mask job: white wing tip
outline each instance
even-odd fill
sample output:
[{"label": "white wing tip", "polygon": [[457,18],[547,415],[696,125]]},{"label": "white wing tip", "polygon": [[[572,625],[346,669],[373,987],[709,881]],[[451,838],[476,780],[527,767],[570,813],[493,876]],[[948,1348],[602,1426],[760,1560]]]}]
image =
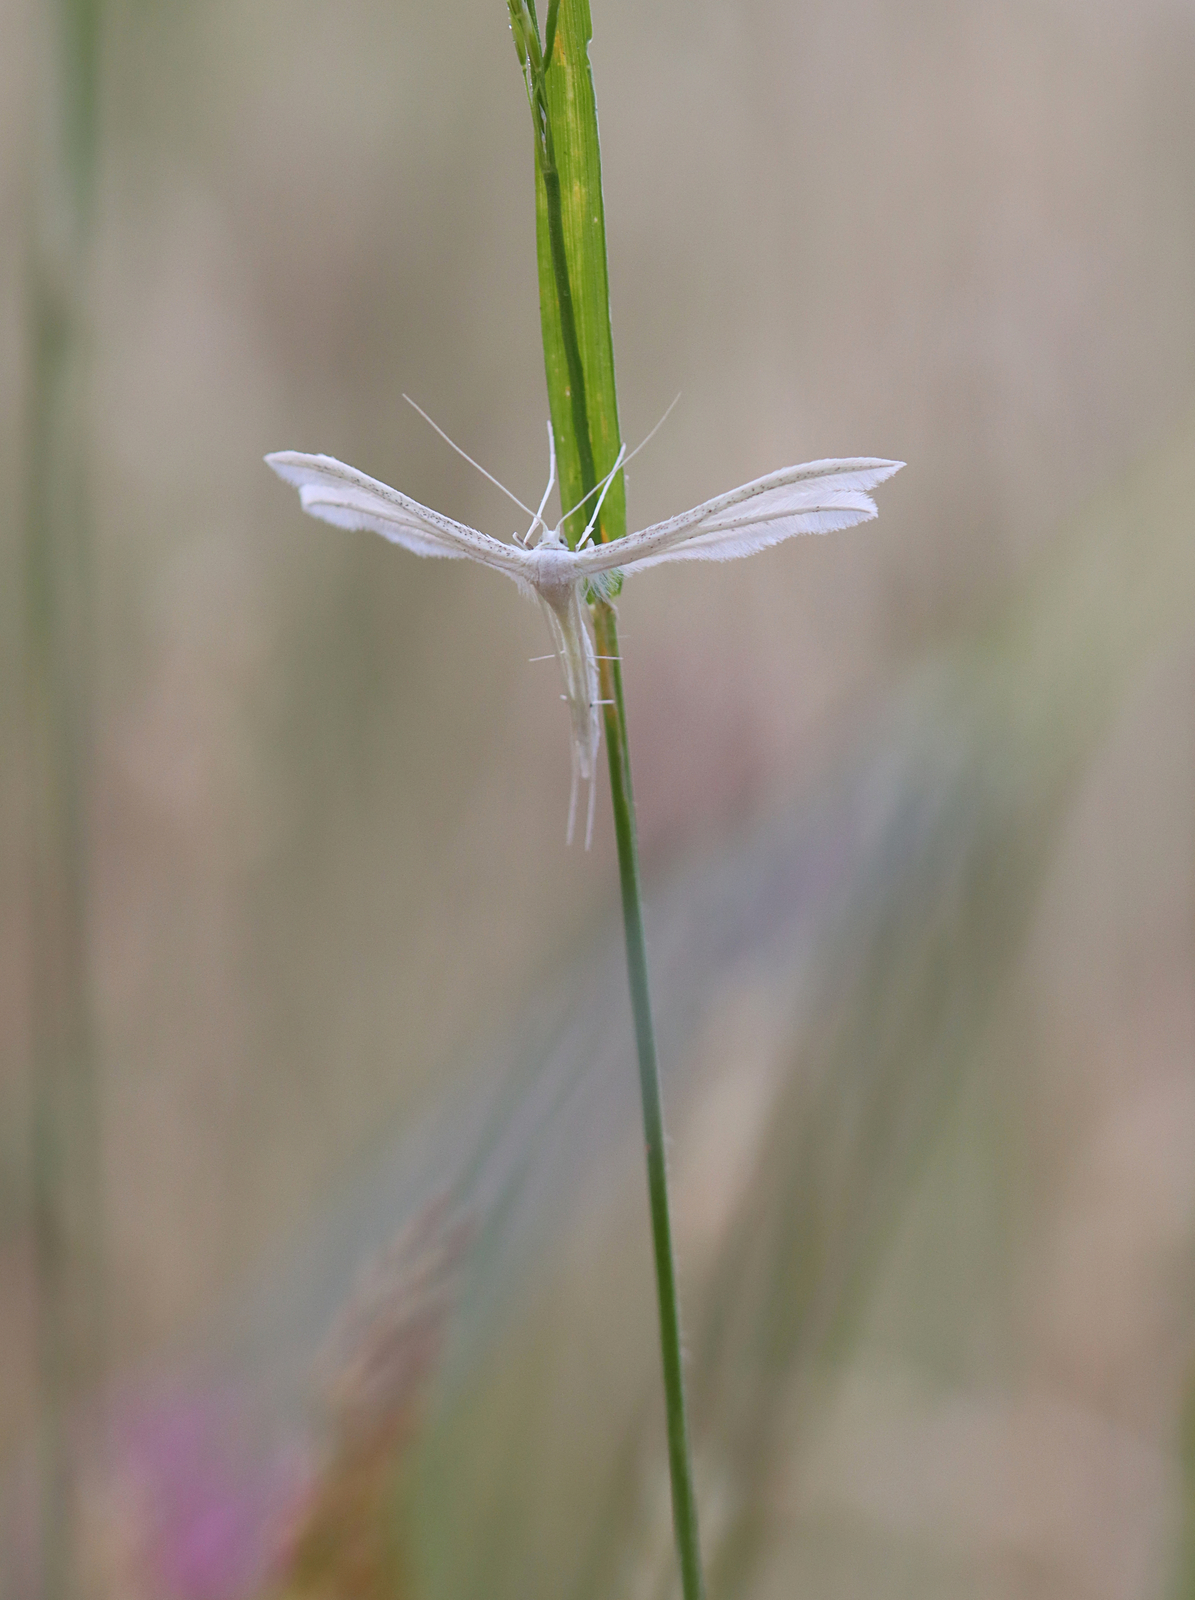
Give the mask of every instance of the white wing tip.
[{"label": "white wing tip", "polygon": [[296,487],[301,487],[311,473],[342,466],[339,462],[327,456],[286,450],[271,452],[262,459],[280,478]]},{"label": "white wing tip", "polygon": [[858,458],[826,463],[826,467],[851,472],[865,472],[874,474],[874,485],[885,481],[907,465],[904,461],[875,458]]},{"label": "white wing tip", "polygon": [[312,457],[294,451],[276,451],[266,455],[263,460],[281,479],[295,487],[300,486],[304,469],[309,469],[313,461]]}]

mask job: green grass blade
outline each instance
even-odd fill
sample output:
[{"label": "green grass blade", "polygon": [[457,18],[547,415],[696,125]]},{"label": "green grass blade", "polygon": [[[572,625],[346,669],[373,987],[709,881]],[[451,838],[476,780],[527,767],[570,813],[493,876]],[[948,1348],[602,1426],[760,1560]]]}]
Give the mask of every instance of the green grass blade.
[{"label": "green grass blade", "polygon": [[[537,145],[536,178],[537,249],[543,343],[551,419],[556,437],[562,507],[574,507],[614,465],[621,443],[616,394],[596,101],[587,50],[592,31],[588,0],[564,0],[558,11],[551,56],[545,76],[549,150],[554,157],[555,173],[548,168]],[[563,244],[584,392],[579,396],[571,377],[568,345],[557,288],[549,194],[557,179]],[[626,532],[625,485],[620,471],[603,503],[598,538],[618,538]],[[585,516],[580,512],[566,525],[570,544],[584,532]],[[579,410],[586,420],[588,441],[574,424]],[[585,460],[587,443],[592,465]]]}]

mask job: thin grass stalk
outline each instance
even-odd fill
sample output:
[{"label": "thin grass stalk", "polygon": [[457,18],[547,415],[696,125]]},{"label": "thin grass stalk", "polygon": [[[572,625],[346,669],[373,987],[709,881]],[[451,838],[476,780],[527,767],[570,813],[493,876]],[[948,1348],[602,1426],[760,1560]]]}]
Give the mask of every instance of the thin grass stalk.
[{"label": "thin grass stalk", "polygon": [[[552,422],[557,444],[562,505],[576,505],[591,494],[617,458],[619,443],[596,115],[587,50],[592,30],[586,0],[550,0],[542,44],[533,0],[510,0],[511,28],[525,77],[534,128],[542,328]],[[655,1263],[674,1528],[684,1600],[702,1600],[704,1587],[683,1381],[679,1306],[667,1184],[663,1112],[646,951],[631,766],[615,611],[603,600],[593,605],[623,912],[629,986],[641,1086],[651,1224]],[[596,537],[602,542],[625,534],[625,485],[620,472],[602,506]],[[574,545],[580,529],[567,527],[566,536]],[[574,203],[566,217],[565,193]]]},{"label": "thin grass stalk", "polygon": [[602,699],[612,702],[604,712],[614,822],[617,844],[629,983],[640,1076],[650,1209],[659,1313],[674,1528],[685,1600],[700,1600],[704,1593],[697,1510],[684,1390],[679,1305],[667,1183],[664,1123],[652,1010],[640,887],[636,821],[614,608],[604,602],[595,607],[595,625],[601,662]]},{"label": "thin grass stalk", "polygon": [[98,1372],[99,1229],[98,1126],[86,965],[85,806],[90,650],[90,557],[84,481],[86,444],[85,395],[88,257],[94,194],[99,0],[57,0],[39,14],[42,80],[39,87],[27,272],[30,345],[24,581],[24,633],[29,822],[29,944],[31,1040],[31,1235],[38,1304],[39,1470],[38,1582],[44,1600],[57,1600],[75,1590],[75,1487],[67,1418],[72,1396]]}]

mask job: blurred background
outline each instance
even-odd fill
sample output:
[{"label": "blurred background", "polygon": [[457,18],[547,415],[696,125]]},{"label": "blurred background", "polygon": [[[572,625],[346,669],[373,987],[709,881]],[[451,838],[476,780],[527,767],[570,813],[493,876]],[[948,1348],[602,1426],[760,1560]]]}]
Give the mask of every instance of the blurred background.
[{"label": "blurred background", "polygon": [[[537,504],[546,472],[529,123],[504,5],[252,0],[0,2],[0,463],[7,483],[0,547],[0,1493],[4,1594],[228,1600],[257,1595],[664,1596],[671,1592],[667,1488],[636,1094],[604,786],[592,852],[566,848],[568,722],[538,613],[486,570],[449,568],[310,521],[260,461],[270,449],[323,450],[503,538],[522,518],[401,402],[404,390],[521,498]],[[643,574],[620,601],[711,1594],[1133,1597],[1195,1590],[1195,539],[1195,11],[1181,1],[591,3],[623,434],[633,447],[680,390],[681,402],[627,476],[634,528],[786,463],[856,453],[906,459],[871,525],[722,567]]]}]

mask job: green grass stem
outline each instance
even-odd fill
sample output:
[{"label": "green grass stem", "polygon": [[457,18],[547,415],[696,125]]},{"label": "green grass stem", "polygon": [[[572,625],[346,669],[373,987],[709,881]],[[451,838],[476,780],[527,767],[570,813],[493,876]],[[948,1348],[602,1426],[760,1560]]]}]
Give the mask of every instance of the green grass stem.
[{"label": "green grass stem", "polygon": [[600,664],[603,700],[614,702],[605,708],[605,730],[619,868],[630,996],[639,1066],[652,1234],[656,1274],[674,1528],[684,1600],[702,1600],[704,1586],[683,1379],[679,1305],[667,1183],[665,1135],[642,909],[636,824],[615,613],[604,601],[594,608]]},{"label": "green grass stem", "polygon": [[[574,506],[591,494],[616,461],[620,443],[614,371],[596,107],[588,56],[591,25],[587,0],[551,0],[542,46],[533,0],[509,0],[512,30],[525,78],[534,127],[541,318],[550,406],[559,464],[562,506]],[[674,1528],[684,1600],[702,1600],[704,1589],[683,1380],[679,1306],[667,1183],[664,1125],[642,909],[636,823],[615,611],[604,601],[593,605],[620,881],[631,1005],[640,1074],[651,1225],[656,1274]],[[596,536],[603,541],[626,534],[625,485],[620,471],[604,500]],[[565,529],[573,545],[585,521]]]}]

